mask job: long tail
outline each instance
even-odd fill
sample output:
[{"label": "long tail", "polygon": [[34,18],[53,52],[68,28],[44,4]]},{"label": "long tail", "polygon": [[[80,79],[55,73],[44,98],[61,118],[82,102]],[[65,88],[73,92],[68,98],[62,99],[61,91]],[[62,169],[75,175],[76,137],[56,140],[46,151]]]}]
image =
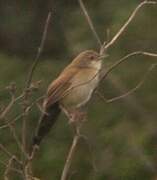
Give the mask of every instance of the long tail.
[{"label": "long tail", "polygon": [[59,106],[58,102],[56,102],[56,103],[52,105],[48,108],[46,109],[46,113],[42,115],[41,119],[40,119],[37,131],[35,137],[34,136],[33,140],[32,146],[38,145],[39,146],[42,140],[50,130],[56,121],[61,111],[60,107]]}]

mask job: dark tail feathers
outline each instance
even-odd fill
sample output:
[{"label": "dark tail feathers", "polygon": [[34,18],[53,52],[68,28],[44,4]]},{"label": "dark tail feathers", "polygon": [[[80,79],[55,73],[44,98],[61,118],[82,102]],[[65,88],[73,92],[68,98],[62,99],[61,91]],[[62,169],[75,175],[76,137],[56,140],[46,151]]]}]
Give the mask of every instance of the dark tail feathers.
[{"label": "dark tail feathers", "polygon": [[42,115],[41,119],[40,119],[37,131],[35,137],[34,136],[33,140],[32,146],[38,145],[39,146],[41,141],[50,130],[56,121],[59,115],[61,110],[60,109],[58,102],[56,102],[56,103],[52,105],[48,108],[46,109],[46,113]]}]

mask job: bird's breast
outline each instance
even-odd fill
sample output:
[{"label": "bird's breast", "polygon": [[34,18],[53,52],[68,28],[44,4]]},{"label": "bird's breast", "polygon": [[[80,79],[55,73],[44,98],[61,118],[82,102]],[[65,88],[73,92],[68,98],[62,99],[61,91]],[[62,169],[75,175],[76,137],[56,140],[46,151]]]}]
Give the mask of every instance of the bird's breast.
[{"label": "bird's breast", "polygon": [[62,100],[63,107],[64,106],[68,108],[72,107],[73,108],[77,108],[87,103],[91,96],[93,91],[96,87],[98,85],[99,79],[99,75],[98,70],[93,68],[88,68],[90,69],[81,69],[80,72],[75,75],[71,81],[71,86],[70,86],[68,91],[67,92],[67,96],[66,94]]}]

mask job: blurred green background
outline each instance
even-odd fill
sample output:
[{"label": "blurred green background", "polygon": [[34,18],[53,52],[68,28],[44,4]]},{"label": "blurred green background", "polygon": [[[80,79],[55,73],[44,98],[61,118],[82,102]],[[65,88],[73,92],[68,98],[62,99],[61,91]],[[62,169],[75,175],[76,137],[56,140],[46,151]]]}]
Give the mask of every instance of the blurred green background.
[{"label": "blurred green background", "polygon": [[[124,99],[113,103],[107,104],[101,101],[98,97],[94,96],[88,107],[88,122],[85,123],[82,133],[88,137],[92,152],[92,156],[89,152],[89,148],[84,141],[80,141],[72,167],[71,172],[71,180],[155,180],[157,177],[157,84],[156,82],[157,72],[156,68],[149,76],[143,86],[135,93]],[[52,16],[43,53],[40,58],[40,62],[33,77],[33,81],[41,80],[40,90],[34,93],[32,97],[38,97],[44,93],[48,85],[71,60],[80,52],[87,49],[93,49],[98,50],[98,45],[93,36],[76,0],[49,0],[45,1],[41,0],[36,1],[34,0],[20,1],[0,0],[0,106],[3,107],[9,102],[10,98],[6,88],[11,82],[15,82],[17,86],[17,95],[19,95],[25,84],[30,67],[37,52],[37,49],[40,43],[44,25],[49,10],[52,10]],[[127,53],[140,50],[157,53],[157,5],[150,5],[142,8],[136,17],[121,37],[108,52],[109,56],[103,63],[107,67]],[[59,180],[70,145],[72,141],[73,134],[64,115],[61,115],[51,132],[44,140],[33,164],[35,175],[43,180]],[[140,1],[136,0],[98,0],[86,0],[85,4],[92,19],[98,33],[102,40],[106,40],[107,37],[106,32],[109,28],[109,39],[113,36],[127,19],[133,10]],[[147,71],[151,64],[156,63],[156,59],[142,56],[137,56],[132,58],[118,68],[114,70],[100,86],[100,90],[106,98],[111,98],[120,95],[136,85]],[[18,154],[18,148],[11,135],[9,129],[0,129],[0,142],[2,143],[14,153]],[[28,133],[29,140],[32,135],[37,124],[40,113],[37,107],[33,107],[28,119],[29,124]],[[21,111],[21,105],[17,104],[7,116],[10,120],[17,116]],[[20,139],[21,123],[22,119],[17,120],[16,129]],[[0,179],[3,179],[4,166],[0,163]],[[0,150],[0,160],[6,161],[6,157]],[[96,170],[93,169],[93,158],[95,162]],[[14,173],[12,179],[19,179]],[[1,120],[0,125],[5,124]]]}]

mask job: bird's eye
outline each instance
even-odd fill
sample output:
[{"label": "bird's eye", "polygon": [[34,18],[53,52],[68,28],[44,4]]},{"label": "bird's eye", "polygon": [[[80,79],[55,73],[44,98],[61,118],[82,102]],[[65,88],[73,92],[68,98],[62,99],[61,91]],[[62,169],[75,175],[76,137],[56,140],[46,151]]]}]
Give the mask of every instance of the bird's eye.
[{"label": "bird's eye", "polygon": [[92,54],[90,57],[91,60],[94,60],[94,56]]}]

